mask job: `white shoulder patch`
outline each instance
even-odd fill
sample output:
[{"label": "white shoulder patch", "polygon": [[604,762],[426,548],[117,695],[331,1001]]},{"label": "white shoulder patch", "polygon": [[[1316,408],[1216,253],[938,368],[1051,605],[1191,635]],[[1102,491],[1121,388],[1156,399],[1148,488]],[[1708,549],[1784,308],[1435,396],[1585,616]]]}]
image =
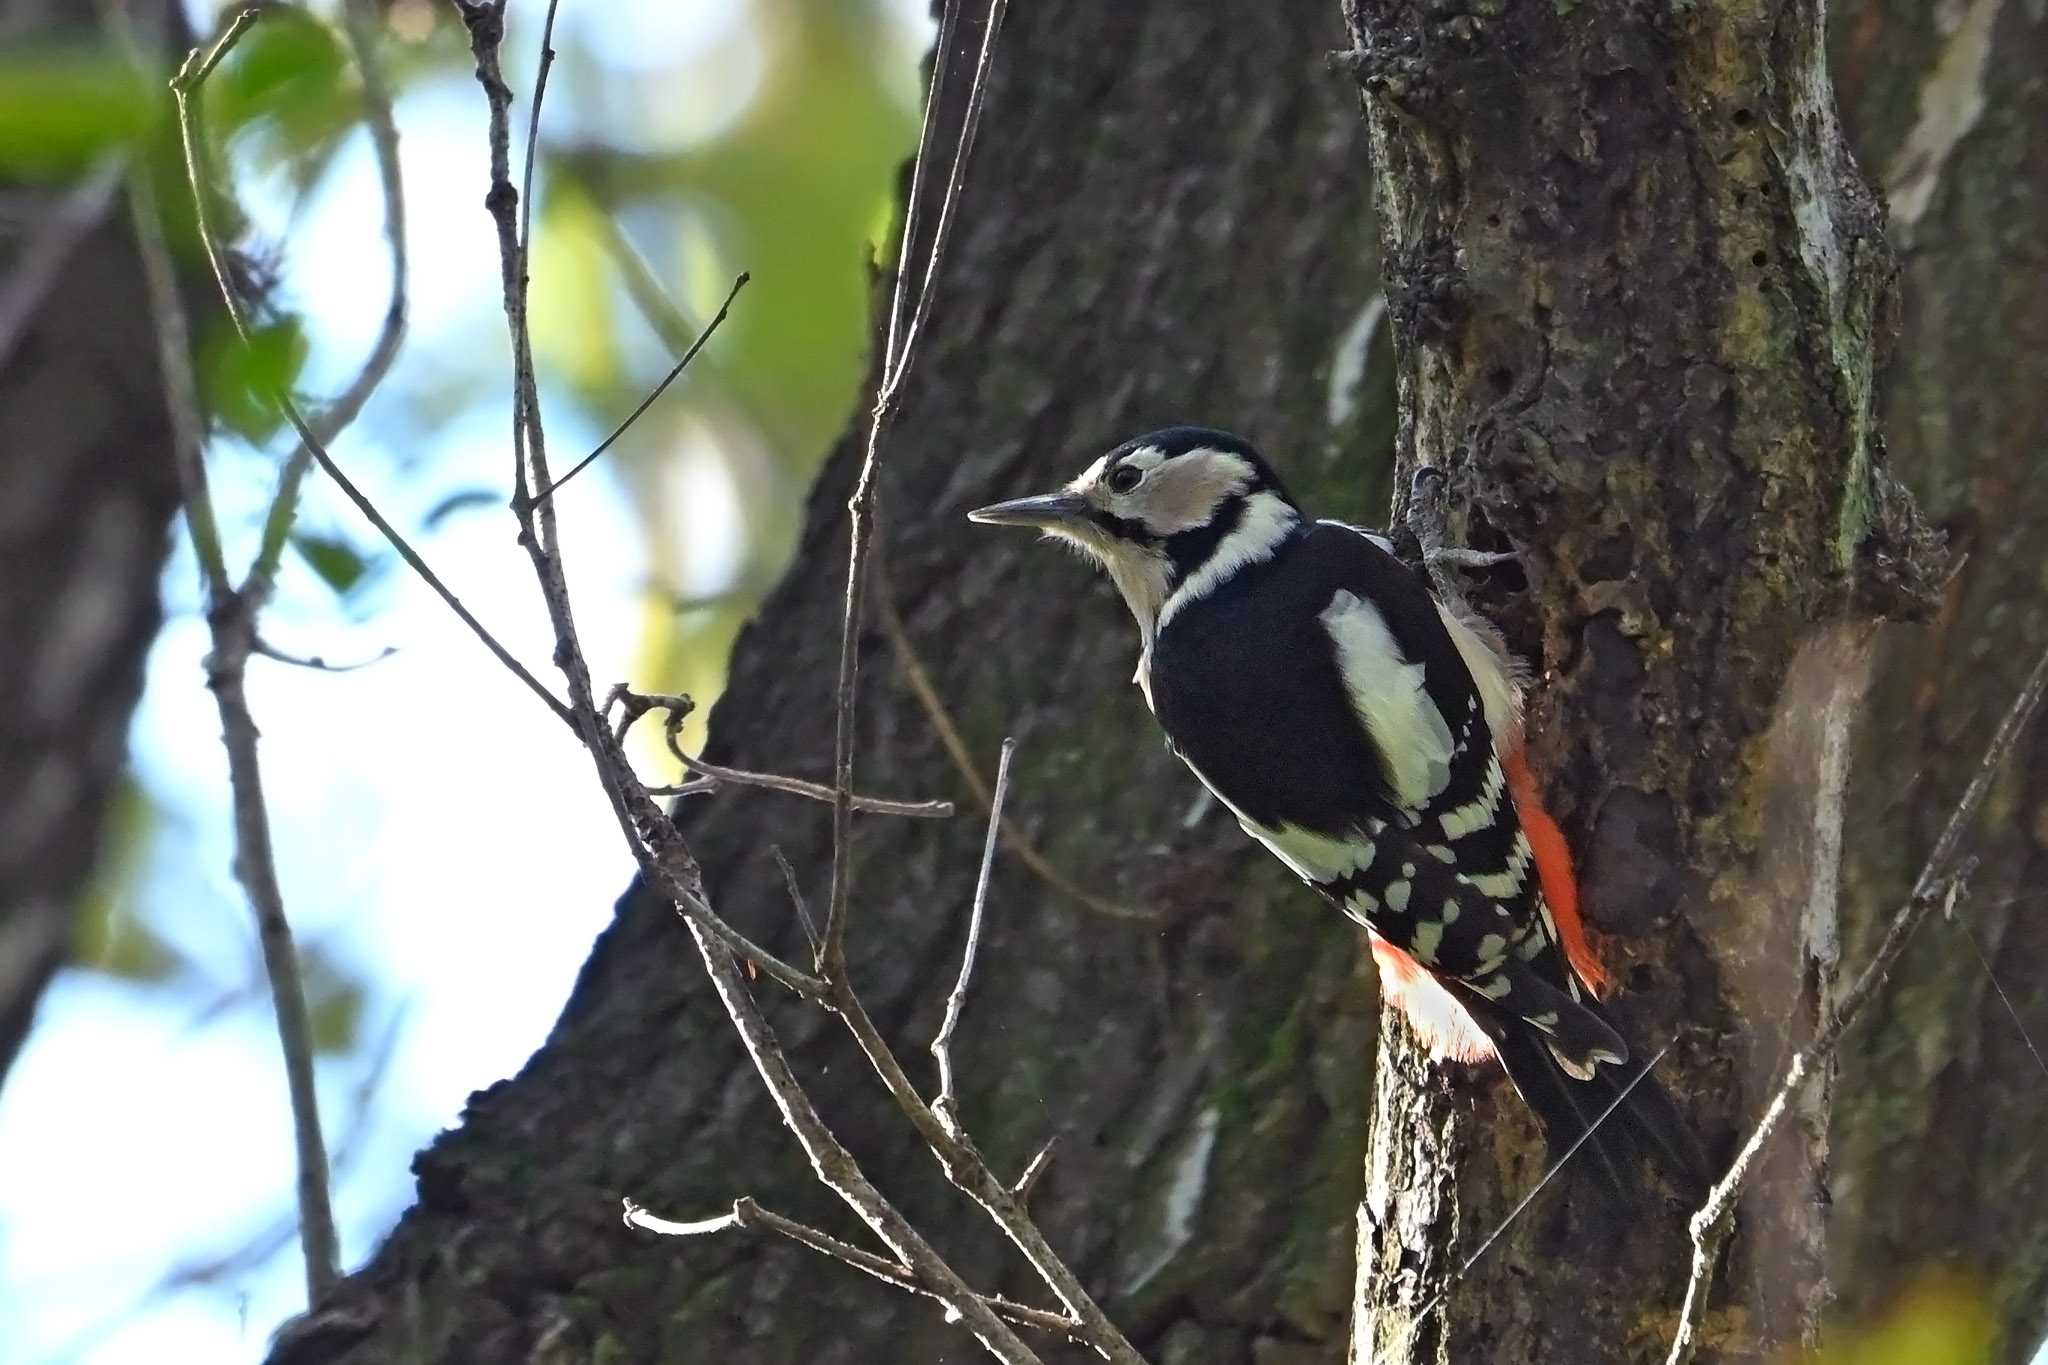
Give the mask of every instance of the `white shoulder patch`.
[{"label": "white shoulder patch", "polygon": [[1348,591],[1338,591],[1318,618],[1333,641],[1341,674],[1355,710],[1381,752],[1388,767],[1387,776],[1396,804],[1410,809],[1423,806],[1448,786],[1454,742],[1445,719],[1426,693],[1424,664],[1406,660],[1377,608]]}]

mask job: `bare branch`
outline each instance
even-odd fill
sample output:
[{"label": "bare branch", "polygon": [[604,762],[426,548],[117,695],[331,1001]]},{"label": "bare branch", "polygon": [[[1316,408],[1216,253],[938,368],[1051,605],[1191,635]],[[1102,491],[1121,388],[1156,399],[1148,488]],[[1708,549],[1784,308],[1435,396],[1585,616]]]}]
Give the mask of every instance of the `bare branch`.
[{"label": "bare branch", "polygon": [[[244,345],[250,340],[245,311],[228,276],[210,218],[208,190],[202,176],[202,158],[197,136],[195,101],[201,83],[261,11],[251,9],[237,14],[210,50],[192,49],[171,84],[176,101],[182,148],[201,244],[220,290],[225,309]],[[528,671],[465,606],[406,540],[333,461],[324,444],[287,392],[270,394],[320,467],[416,573],[441,597],[479,640],[561,720],[573,723],[569,710]]]},{"label": "bare branch", "polygon": [[716,1234],[741,1226],[737,1212],[700,1220],[680,1221],[664,1219],[650,1213],[629,1197],[623,1200],[623,1221],[626,1225],[666,1236],[690,1237]]},{"label": "bare branch", "polygon": [[340,674],[354,672],[371,666],[395,655],[398,651],[395,646],[386,646],[373,656],[348,663],[332,663],[318,655],[295,655],[272,645],[258,635],[252,643],[252,653],[286,665],[321,672]]},{"label": "bare branch", "polygon": [[[694,1222],[674,1222],[654,1216],[629,1199],[625,1201],[624,1221],[631,1226],[671,1236],[709,1235],[736,1228],[772,1231],[895,1287],[921,1296],[936,1297],[917,1283],[910,1269],[853,1246],[816,1228],[763,1208],[750,1197],[741,1197],[728,1215]],[[975,1295],[999,1316],[1012,1322],[1064,1337],[1084,1346],[1089,1344],[1072,1319],[995,1295]]]},{"label": "bare branch", "polygon": [[936,295],[938,275],[953,226],[954,216],[974,140],[985,104],[986,81],[991,69],[995,40],[1007,9],[1007,0],[990,0],[977,62],[948,181],[911,324],[901,338],[901,347],[894,353],[895,372],[888,382],[892,391],[902,381]]},{"label": "bare branch", "polygon": [[750,273],[742,271],[737,277],[718,311],[665,376],[628,416],[587,455],[568,471],[536,496],[536,503],[546,500],[565,484],[604,454],[637,421],[683,372],[726,319],[731,305],[739,292],[751,279]]},{"label": "bare branch", "polygon": [[1027,1165],[1010,1190],[1012,1197],[1021,1205],[1027,1205],[1037,1185],[1049,1167],[1060,1141],[1059,1135],[1055,1134],[1044,1143]]},{"label": "bare branch", "polygon": [[[819,971],[829,979],[843,976],[846,916],[851,880],[850,827],[858,673],[858,635],[862,616],[881,443],[895,416],[901,387],[914,347],[919,324],[928,311],[986,92],[986,80],[1006,0],[990,0],[983,40],[955,154],[940,204],[940,215],[912,322],[898,336],[892,307],[891,345],[883,360],[882,378],[871,415],[864,457],[849,504],[850,536],[847,580],[835,694],[834,808],[832,873]],[[898,252],[896,297],[900,308],[909,242]],[[946,27],[957,23],[958,0],[949,0]],[[927,96],[927,129],[936,115],[936,97]],[[947,54],[940,52],[935,69],[943,69]],[[920,154],[920,165],[931,144],[927,136]],[[911,210],[906,210],[906,228],[911,224]]]},{"label": "bare branch", "polygon": [[[178,468],[188,519],[209,589],[207,617],[212,647],[205,665],[221,721],[228,762],[235,846],[233,868],[253,911],[285,1069],[297,1166],[296,1192],[308,1303],[318,1302],[339,1279],[339,1242],[332,1211],[328,1158],[320,1120],[313,1064],[314,1051],[305,988],[278,877],[257,749],[258,732],[245,692],[246,664],[255,643],[255,599],[235,591],[229,582],[208,487],[204,459],[205,434],[190,357],[190,330],[178,297],[175,272],[147,165],[131,164],[129,179],[131,209],[155,320]],[[142,64],[124,11],[109,5],[104,19],[137,70]],[[252,16],[237,16],[195,79],[202,81]]]},{"label": "bare branch", "polygon": [[814,951],[821,945],[819,933],[802,892],[797,873],[779,846],[771,846],[770,852],[782,874],[789,897]]},{"label": "bare branch", "polygon": [[[533,98],[530,108],[520,194],[520,220],[518,240],[523,264],[531,265],[531,219],[534,175],[538,145],[538,127],[548,79],[557,54],[551,43],[560,0],[550,0],[545,16]],[[498,8],[502,14],[504,0],[499,0]]]},{"label": "bare branch", "polygon": [[960,1133],[951,1042],[961,1016],[977,958],[986,901],[999,834],[1002,809],[1007,795],[1010,767],[1016,746],[1015,738],[1006,738],[1002,744],[992,805],[959,975],[948,997],[942,1023],[929,1048],[938,1067],[939,1092],[933,1106],[936,1115],[956,1136]]},{"label": "bare branch", "polygon": [[970,1290],[892,1205],[869,1183],[856,1160],[827,1128],[790,1069],[772,1029],[762,1017],[731,956],[690,919],[693,937],[742,1041],[790,1130],[797,1136],[820,1179],[861,1217],[924,1289],[957,1313],[993,1355],[1014,1365],[1036,1365],[1038,1358],[980,1296]]},{"label": "bare branch", "polygon": [[1688,1365],[1697,1351],[1715,1268],[1731,1231],[1735,1205],[1757,1160],[1805,1081],[1831,1056],[1846,1031],[1873,998],[1920,923],[1938,906],[1951,913],[1963,890],[1969,862],[1957,855],[1997,772],[2035,712],[2048,685],[2048,652],[2044,652],[1998,726],[1972,778],[1919,872],[1910,895],[1894,913],[1871,960],[1812,1039],[1791,1058],[1756,1125],[1729,1168],[1689,1223],[1694,1250],[1686,1294],[1666,1365]]},{"label": "bare branch", "polygon": [[[713,928],[698,869],[672,824],[635,778],[619,739],[594,703],[586,659],[578,642],[551,501],[532,503],[524,494],[527,486],[549,487],[544,440],[526,331],[526,267],[514,224],[516,195],[508,184],[510,94],[500,70],[503,6],[490,0],[455,0],[466,24],[488,108],[492,187],[485,200],[496,227],[515,370],[514,444],[522,475],[513,506],[556,636],[556,660],[568,683],[570,711],[644,875],[678,905],[750,1058],[822,1180],[867,1222],[918,1280],[961,1316],[992,1353],[1011,1362],[1036,1358],[875,1189],[818,1117],[760,1014],[724,936]],[[907,1116],[941,1157],[946,1173],[1005,1229],[1063,1303],[1091,1346],[1115,1365],[1143,1365],[1140,1357],[1097,1306],[965,1136],[952,1134],[924,1102],[875,1028],[844,973],[846,834],[854,799],[851,787],[852,652],[880,432],[885,428],[893,396],[877,405],[854,509],[849,601],[841,651],[835,755],[833,900],[818,957],[830,1007],[839,1013]],[[995,0],[983,55],[983,70],[1002,4]],[[948,197],[957,196],[964,158],[956,156]],[[611,700],[627,703],[631,695],[615,688]]]},{"label": "bare branch", "polygon": [[[711,791],[721,782],[773,790],[829,804],[836,799],[832,788],[802,779],[729,767],[687,755],[680,746],[680,727],[694,709],[694,701],[685,695],[635,693],[627,684],[618,683],[608,692],[603,709],[607,715],[616,707],[622,712],[612,731],[615,742],[622,744],[626,734],[638,719],[654,709],[668,710],[663,732],[669,752],[685,769],[701,773],[699,780],[672,787],[647,787],[648,795],[685,795]],[[908,801],[855,795],[854,808],[862,812],[916,818],[945,818],[953,815],[953,803],[944,800]]]},{"label": "bare branch", "polygon": [[[828,804],[836,800],[833,788],[803,779],[722,766],[693,756],[681,755],[681,760],[689,769],[716,783],[751,786],[798,796]],[[956,812],[953,803],[945,800],[908,801],[855,794],[851,799],[852,809],[858,812],[924,819],[948,818]]]}]

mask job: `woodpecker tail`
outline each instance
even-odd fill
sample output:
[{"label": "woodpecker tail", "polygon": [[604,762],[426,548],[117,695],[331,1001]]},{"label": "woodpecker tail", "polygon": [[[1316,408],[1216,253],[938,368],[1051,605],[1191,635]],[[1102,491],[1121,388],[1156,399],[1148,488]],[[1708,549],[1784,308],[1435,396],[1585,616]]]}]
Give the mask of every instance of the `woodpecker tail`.
[{"label": "woodpecker tail", "polygon": [[[1540,1120],[1553,1164],[1571,1154],[1572,1163],[1593,1169],[1608,1188],[1624,1196],[1642,1191],[1639,1163],[1646,1158],[1661,1166],[1678,1196],[1696,1204],[1712,1184],[1705,1159],[1691,1130],[1669,1094],[1647,1070],[1648,1056],[1636,1055],[1626,1063],[1597,1065],[1588,1079],[1575,1079],[1554,1056],[1550,1038],[1496,1009],[1475,1009],[1475,1018],[1493,1039],[1495,1049],[1516,1091]],[[1587,999],[1583,1005],[1611,1026],[1600,1006]]]}]

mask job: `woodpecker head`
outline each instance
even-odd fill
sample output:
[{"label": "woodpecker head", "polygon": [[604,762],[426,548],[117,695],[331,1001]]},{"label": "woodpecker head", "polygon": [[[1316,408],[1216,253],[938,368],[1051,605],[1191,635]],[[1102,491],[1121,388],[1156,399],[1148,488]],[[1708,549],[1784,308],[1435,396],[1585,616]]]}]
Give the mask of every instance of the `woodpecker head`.
[{"label": "woodpecker head", "polygon": [[[1102,456],[1059,492],[1000,503],[969,512],[970,519],[987,524],[1031,527],[1074,547],[1106,568],[1149,641],[1176,589],[1186,586],[1197,597],[1240,565],[1268,556],[1301,525],[1300,513],[1266,462],[1247,441],[1220,430],[1177,426],[1134,438]],[[1214,580],[1202,583],[1205,569]]]}]

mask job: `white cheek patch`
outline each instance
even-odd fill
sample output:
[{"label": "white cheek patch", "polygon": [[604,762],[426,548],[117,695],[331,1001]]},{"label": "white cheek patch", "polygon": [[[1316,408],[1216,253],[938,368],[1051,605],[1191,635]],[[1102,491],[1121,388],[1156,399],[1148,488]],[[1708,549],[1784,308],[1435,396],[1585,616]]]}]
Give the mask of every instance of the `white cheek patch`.
[{"label": "white cheek patch", "polygon": [[1255,480],[1255,469],[1239,455],[1206,448],[1189,451],[1157,468],[1128,500],[1130,510],[1153,535],[1166,537],[1206,524],[1225,500],[1249,488]]}]

